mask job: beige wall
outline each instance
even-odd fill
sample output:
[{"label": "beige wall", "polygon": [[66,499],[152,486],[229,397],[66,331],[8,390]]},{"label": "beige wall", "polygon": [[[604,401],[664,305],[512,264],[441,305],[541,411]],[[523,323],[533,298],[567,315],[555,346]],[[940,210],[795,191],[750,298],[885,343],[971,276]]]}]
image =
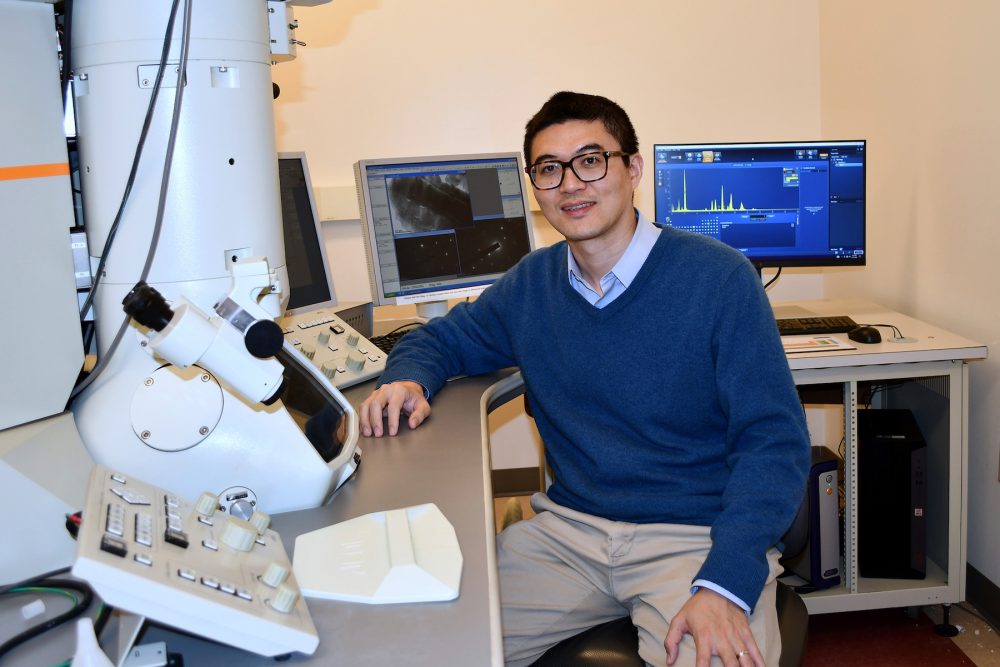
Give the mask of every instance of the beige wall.
[{"label": "beige wall", "polygon": [[[274,78],[283,91],[276,105],[278,145],[281,150],[306,150],[324,218],[356,218],[352,165],[357,159],[521,149],[523,125],[551,93],[564,88],[599,93],[615,99],[631,114],[647,162],[654,142],[812,138],[820,132],[818,1],[771,0],[749,3],[733,0],[665,0],[613,3],[602,0],[506,0],[502,2],[459,0],[336,0],[315,8],[296,7],[299,39],[307,43],[295,61],[275,67]],[[338,293],[342,300],[355,300],[368,294],[357,223],[335,223],[329,230]],[[820,296],[821,279],[816,273],[800,272],[775,287],[774,299]],[[651,169],[647,169],[636,203],[652,216]],[[543,221],[537,228],[544,244],[557,239]]]},{"label": "beige wall", "polygon": [[[992,0],[916,1],[824,0],[820,3],[822,130],[825,135],[853,135],[869,137],[869,266],[865,271],[827,276],[828,295],[862,295],[990,345],[993,356],[1000,352],[1000,296],[997,273],[1000,240],[1000,90],[1000,42],[996,30],[1000,23],[1000,4]],[[1000,457],[1000,364],[994,359],[972,365],[969,444],[969,562],[996,583],[1000,583],[1000,530],[996,519],[1000,504],[998,461]]]}]

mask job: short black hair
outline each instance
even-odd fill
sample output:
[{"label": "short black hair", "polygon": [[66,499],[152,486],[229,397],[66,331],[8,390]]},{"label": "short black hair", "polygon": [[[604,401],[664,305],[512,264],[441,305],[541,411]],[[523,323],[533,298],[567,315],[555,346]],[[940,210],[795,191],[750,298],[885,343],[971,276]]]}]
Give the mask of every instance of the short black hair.
[{"label": "short black hair", "polygon": [[530,154],[532,141],[538,133],[550,126],[574,120],[588,121],[601,120],[606,130],[621,144],[621,149],[626,155],[625,160],[628,165],[628,156],[639,152],[638,139],[632,123],[624,109],[612,100],[601,96],[568,91],[563,91],[555,93],[528,122],[525,127],[524,152],[526,163],[530,165],[533,159]]}]

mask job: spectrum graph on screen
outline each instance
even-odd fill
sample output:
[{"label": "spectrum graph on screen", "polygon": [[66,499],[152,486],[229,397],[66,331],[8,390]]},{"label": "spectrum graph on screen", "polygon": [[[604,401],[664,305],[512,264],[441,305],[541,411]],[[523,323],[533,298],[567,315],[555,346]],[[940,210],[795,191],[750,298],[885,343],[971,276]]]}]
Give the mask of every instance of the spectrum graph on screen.
[{"label": "spectrum graph on screen", "polygon": [[657,222],[716,238],[743,252],[756,266],[830,266],[863,265],[865,261],[865,141],[838,141],[834,142],[784,142],[725,144],[656,144],[654,148],[655,209]]}]

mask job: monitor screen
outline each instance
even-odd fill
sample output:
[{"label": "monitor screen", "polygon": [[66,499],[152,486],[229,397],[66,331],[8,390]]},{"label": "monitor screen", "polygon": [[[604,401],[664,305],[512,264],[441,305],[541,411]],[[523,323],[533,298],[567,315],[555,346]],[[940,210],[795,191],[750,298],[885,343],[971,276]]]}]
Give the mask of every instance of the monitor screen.
[{"label": "monitor screen", "polygon": [[655,213],[658,222],[716,238],[743,252],[758,268],[789,266],[843,266],[866,264],[865,165],[865,140],[852,141],[707,144],[658,144],[654,145]]},{"label": "monitor screen", "polygon": [[363,160],[354,165],[374,303],[378,305],[418,304],[419,313],[427,317],[443,314],[448,299],[476,296],[534,248],[520,156],[516,153],[368,160]]},{"label": "monitor screen", "polygon": [[290,287],[290,295],[285,313],[289,314],[336,305],[336,298],[327,260],[320,222],[304,153],[278,153],[278,171],[286,265]]}]

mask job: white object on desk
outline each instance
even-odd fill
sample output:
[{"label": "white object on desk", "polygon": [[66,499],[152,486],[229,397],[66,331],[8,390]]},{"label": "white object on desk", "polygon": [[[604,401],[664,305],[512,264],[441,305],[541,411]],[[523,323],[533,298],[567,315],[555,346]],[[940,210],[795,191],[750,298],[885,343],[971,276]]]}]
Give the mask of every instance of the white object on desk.
[{"label": "white object on desk", "polygon": [[278,583],[262,581],[263,574],[276,567],[291,568],[278,532],[215,510],[211,502],[207,511],[197,512],[194,502],[147,483],[100,466],[93,466],[72,574],[87,581],[103,600],[116,608],[207,638],[265,656],[277,656],[295,651],[313,654],[320,642],[305,601],[298,593],[294,577],[288,576]]},{"label": "white object on desk", "polygon": [[304,596],[372,604],[452,600],[458,597],[463,560],[454,528],[435,504],[429,503],[406,508],[372,513],[301,535],[296,539],[293,562],[295,575]]},{"label": "white object on desk", "polygon": [[856,346],[852,345],[832,336],[784,336],[781,340],[785,353],[788,354],[804,352],[823,352],[841,350],[857,350]]}]

